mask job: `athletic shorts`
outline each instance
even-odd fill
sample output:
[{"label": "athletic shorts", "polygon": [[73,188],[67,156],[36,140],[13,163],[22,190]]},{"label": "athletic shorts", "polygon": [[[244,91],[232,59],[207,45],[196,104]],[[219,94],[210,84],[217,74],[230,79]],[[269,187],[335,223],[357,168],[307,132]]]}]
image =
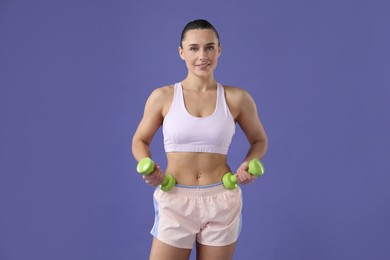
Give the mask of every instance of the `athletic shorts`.
[{"label": "athletic shorts", "polygon": [[212,246],[223,246],[228,245],[237,241],[241,228],[242,193],[239,187],[233,190],[229,190],[224,187],[222,183],[218,183],[207,186],[190,186],[176,185],[172,190],[165,192],[158,188],[154,191],[154,198],[155,218],[154,225],[150,233],[159,240],[174,247],[192,249],[196,240],[201,244]]}]

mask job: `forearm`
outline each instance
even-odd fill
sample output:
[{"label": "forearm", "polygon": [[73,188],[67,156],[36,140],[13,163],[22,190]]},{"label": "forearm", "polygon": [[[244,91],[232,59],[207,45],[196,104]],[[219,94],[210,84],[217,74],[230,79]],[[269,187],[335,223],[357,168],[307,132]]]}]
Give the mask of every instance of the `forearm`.
[{"label": "forearm", "polygon": [[136,161],[140,161],[142,159],[146,157],[151,157],[150,145],[146,143],[141,140],[133,140],[132,145],[132,152],[134,157]]},{"label": "forearm", "polygon": [[[147,157],[151,158],[150,147],[149,143],[143,142],[145,141],[135,139],[132,143],[132,152],[134,157],[138,162],[144,158]],[[146,183],[154,187],[156,187],[161,184],[164,178],[164,175],[159,165],[154,163],[154,167],[153,172],[142,176]]]},{"label": "forearm", "polygon": [[268,142],[267,140],[263,140],[261,141],[257,141],[251,144],[247,154],[244,160],[245,162],[249,162],[252,159],[256,158],[260,160],[262,160],[264,157],[266,153],[268,146]]}]

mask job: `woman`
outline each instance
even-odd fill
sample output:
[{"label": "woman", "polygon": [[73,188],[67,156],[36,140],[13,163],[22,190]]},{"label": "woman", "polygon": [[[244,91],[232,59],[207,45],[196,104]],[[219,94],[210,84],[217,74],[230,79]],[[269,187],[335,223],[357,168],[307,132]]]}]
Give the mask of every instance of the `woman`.
[{"label": "woman", "polygon": [[[167,159],[167,172],[175,177],[177,185],[167,193],[158,188],[154,192],[154,202],[156,214],[155,223],[151,232],[154,237],[149,259],[168,260],[189,259],[192,248],[196,241],[197,259],[232,259],[241,226],[241,213],[242,201],[240,188],[233,190],[225,189],[221,182],[223,175],[231,170],[227,164],[227,153],[237,123],[245,133],[250,146],[243,162],[236,172],[240,184],[252,183],[256,178],[247,172],[249,161],[254,158],[262,159],[267,149],[267,136],[259,119],[255,103],[250,95],[243,89],[221,85],[214,78],[214,73],[221,50],[219,36],[215,28],[207,20],[195,20],[187,24],[183,30],[178,54],[185,62],[188,69],[187,77],[179,83],[155,89],[149,97],[146,103],[143,117],[133,137],[132,149],[134,157],[138,161],[145,157],[151,157],[150,144],[154,135],[160,126],[163,126],[164,143]],[[164,174],[161,168],[155,163],[155,171],[151,174],[144,176],[145,182],[154,187],[161,184]]]}]

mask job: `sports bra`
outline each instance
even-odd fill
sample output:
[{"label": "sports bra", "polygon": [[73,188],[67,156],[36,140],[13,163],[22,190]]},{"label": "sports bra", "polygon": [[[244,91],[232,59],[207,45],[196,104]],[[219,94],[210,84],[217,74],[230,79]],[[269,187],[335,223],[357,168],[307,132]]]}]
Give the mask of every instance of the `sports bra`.
[{"label": "sports bra", "polygon": [[190,114],[185,107],[182,84],[177,82],[174,86],[174,95],[172,103],[168,112],[164,119],[162,129],[164,140],[164,144],[165,152],[199,152],[223,154],[227,154],[232,138],[235,132],[235,123],[227,104],[224,93],[224,87],[219,83],[217,83],[217,98],[215,110],[211,115],[204,117],[197,117]]}]

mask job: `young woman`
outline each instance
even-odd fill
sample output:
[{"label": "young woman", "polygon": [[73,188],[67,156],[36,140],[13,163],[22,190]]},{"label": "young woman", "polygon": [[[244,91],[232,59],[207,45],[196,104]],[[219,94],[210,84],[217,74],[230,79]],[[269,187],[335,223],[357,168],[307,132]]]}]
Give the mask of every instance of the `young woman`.
[{"label": "young woman", "polygon": [[[149,97],[146,103],[143,117],[133,137],[132,151],[137,162],[145,157],[151,157],[150,144],[154,135],[161,125],[163,129],[164,143],[167,159],[167,168],[165,172],[170,173],[176,180],[177,185],[171,191],[165,192],[158,188],[154,191],[155,221],[151,233],[154,237],[149,259],[168,260],[188,259],[195,242],[198,260],[232,259],[241,226],[241,215],[242,201],[240,188],[229,190],[224,187],[221,181],[224,174],[231,171],[226,161],[228,149],[235,131],[235,124],[239,125],[245,134],[249,143],[249,149],[241,165],[236,171],[239,184],[249,184],[257,178],[248,173],[248,162],[254,158],[263,159],[267,149],[267,136],[259,119],[255,102],[244,89],[222,85],[214,79],[214,73],[221,50],[219,35],[214,27],[207,20],[195,20],[187,24],[183,30],[178,54],[185,62],[188,69],[187,77],[179,83],[155,89]],[[155,172],[144,176],[145,182],[154,187],[159,187],[164,176],[163,170],[155,163]]]}]

